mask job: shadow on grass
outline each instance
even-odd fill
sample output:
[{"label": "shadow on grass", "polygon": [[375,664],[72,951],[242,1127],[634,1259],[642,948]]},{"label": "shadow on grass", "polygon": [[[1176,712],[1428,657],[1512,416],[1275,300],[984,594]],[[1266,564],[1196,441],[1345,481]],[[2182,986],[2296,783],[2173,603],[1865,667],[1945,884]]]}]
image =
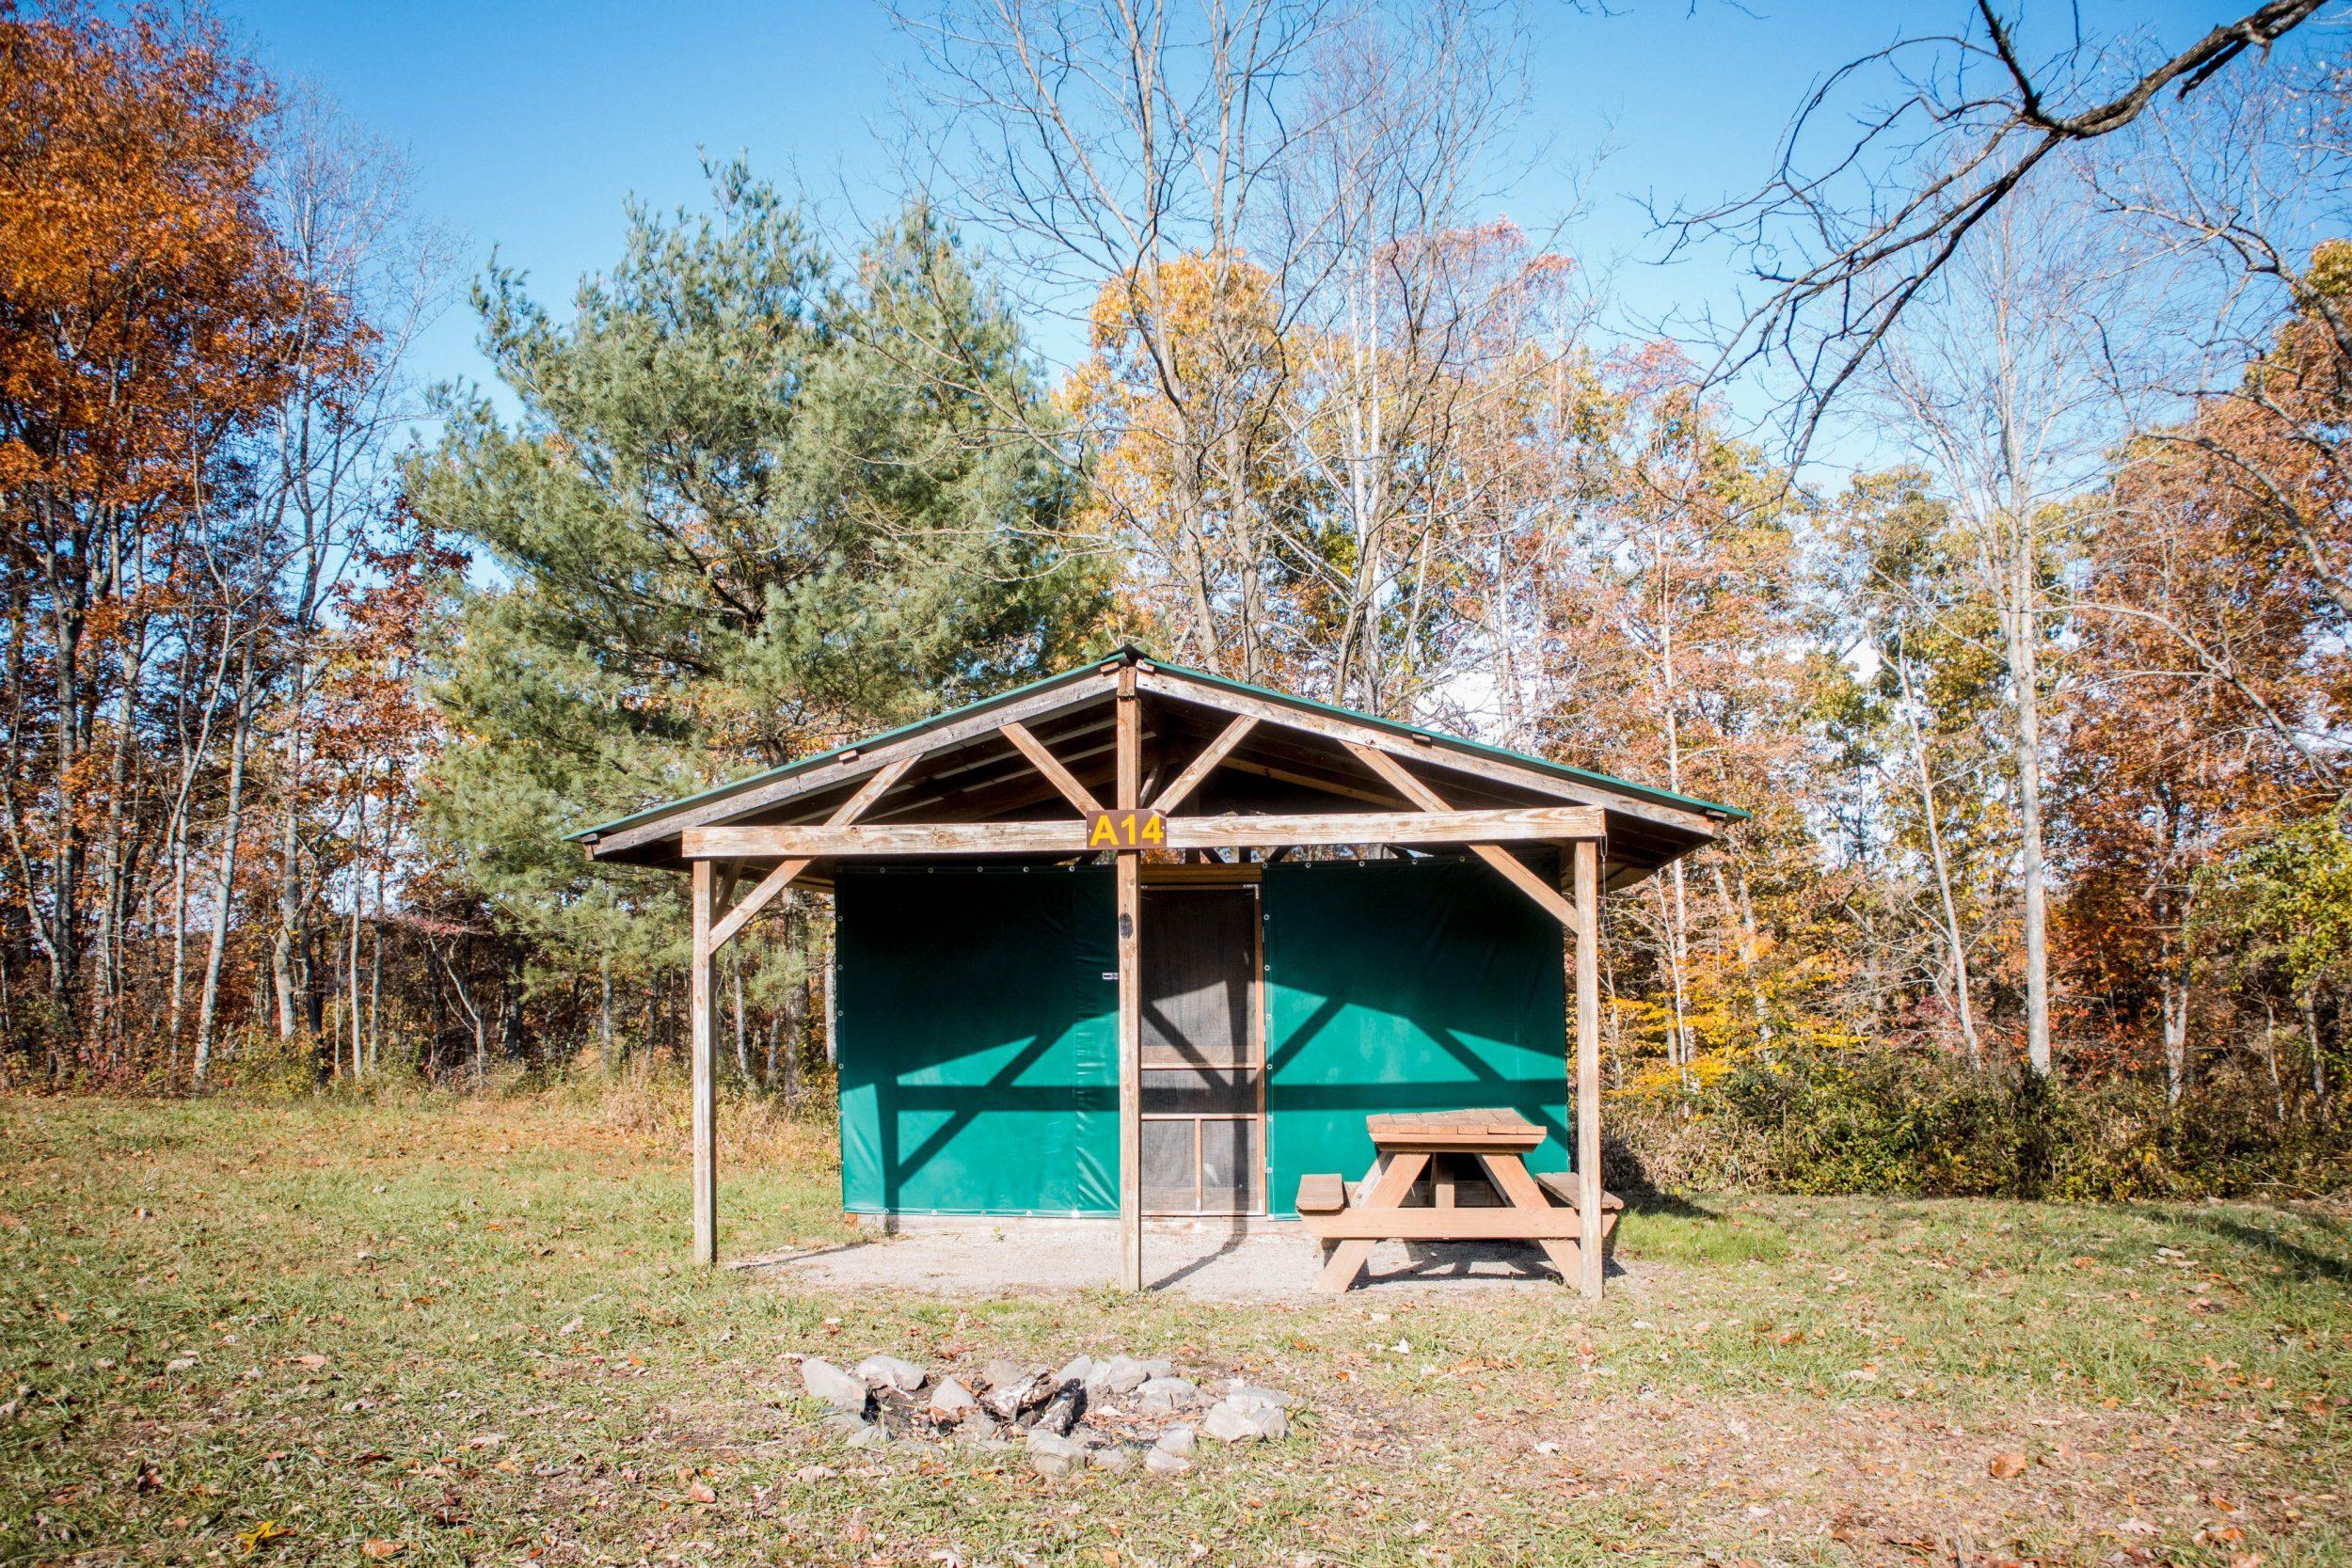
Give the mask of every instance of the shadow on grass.
[{"label": "shadow on grass", "polygon": [[2231,1215],[2199,1212],[2183,1217],[2183,1224],[2266,1255],[2288,1267],[2296,1280],[2306,1282],[2322,1279],[2341,1284],[2352,1281],[2352,1237],[2347,1237],[2344,1224],[2313,1218],[2310,1222],[2346,1250],[2334,1253],[2319,1251],[2271,1229]]},{"label": "shadow on grass", "polygon": [[1782,1225],[1756,1214],[1736,1212],[1725,1207],[1711,1207],[1677,1194],[1647,1192],[1625,1194],[1626,1208],[1613,1241],[1613,1248],[1640,1259],[1695,1263],[1720,1263],[1778,1259],[1788,1251],[1789,1236]]},{"label": "shadow on grass", "polygon": [[1641,1215],[1668,1215],[1693,1220],[1717,1220],[1723,1217],[1721,1211],[1708,1208],[1678,1194],[1653,1192],[1632,1192],[1622,1195],[1627,1217]]}]

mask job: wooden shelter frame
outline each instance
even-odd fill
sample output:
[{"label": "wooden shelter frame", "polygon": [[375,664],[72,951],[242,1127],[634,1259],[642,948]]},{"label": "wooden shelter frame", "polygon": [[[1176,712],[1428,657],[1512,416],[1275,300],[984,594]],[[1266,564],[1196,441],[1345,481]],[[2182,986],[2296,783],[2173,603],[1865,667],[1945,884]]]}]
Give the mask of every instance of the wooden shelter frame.
[{"label": "wooden shelter frame", "polygon": [[[1165,850],[1216,863],[1153,866],[1154,872],[1210,876],[1243,870],[1223,857],[1327,846],[1448,846],[1467,848],[1560,925],[1574,1008],[1575,1171],[1581,1227],[1577,1284],[1587,1298],[1602,1291],[1598,935],[1612,813],[1677,836],[1666,860],[1706,842],[1736,811],[1593,779],[1445,738],[1161,666],[1125,649],[1093,668],[1113,694],[1108,808],[1032,726],[1103,699],[1101,684],[1053,681],[1011,702],[980,705],[913,733],[834,753],[830,766],[684,802],[580,835],[591,859],[646,859],[668,849],[691,867],[692,939],[690,980],[693,1257],[705,1265],[717,1261],[715,1074],[719,1024],[715,958],[787,888],[833,862],[1089,855],[1089,816],[1105,811],[1165,813]],[[1115,853],[1120,1284],[1142,1290],[1140,920],[1143,854]],[[1002,819],[871,819],[926,759],[995,737],[1025,758],[1041,786],[1033,803],[1064,805],[1072,815]],[[1227,711],[1225,725],[1162,786],[1146,791],[1142,698],[1147,694]],[[1233,768],[1351,801],[1356,810],[1180,814],[1219,768]],[[1354,781],[1242,760],[1244,743],[1271,726],[1312,735],[1355,761]],[[1435,764],[1474,784],[1505,785],[1544,803],[1461,808],[1419,770]],[[850,783],[856,787],[818,822],[743,822]],[[1559,845],[1564,864],[1555,887],[1508,849],[1511,845]],[[957,807],[950,790],[917,816],[946,818]]]}]

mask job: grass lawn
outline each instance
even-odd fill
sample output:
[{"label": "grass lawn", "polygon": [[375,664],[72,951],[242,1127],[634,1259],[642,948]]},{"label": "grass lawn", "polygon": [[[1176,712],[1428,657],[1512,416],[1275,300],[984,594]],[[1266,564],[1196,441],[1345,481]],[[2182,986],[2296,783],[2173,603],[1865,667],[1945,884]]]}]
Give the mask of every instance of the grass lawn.
[{"label": "grass lawn", "polygon": [[[2110,1208],[1799,1198],[1705,1199],[1627,1216],[1618,1236],[1623,1274],[1597,1309],[1553,1290],[1248,1308],[1092,1293],[992,1302],[796,1296],[761,1273],[689,1267],[684,1162],[670,1133],[636,1131],[589,1106],[519,1099],[472,1103],[0,1101],[0,1561],[1008,1563],[2004,1562],[2289,1564],[2352,1561],[2352,1227],[2343,1215],[2242,1205]],[[1308,1405],[1283,1443],[1206,1452],[1189,1476],[1087,1472],[1048,1482],[1015,1454],[913,1443],[850,1451],[819,1424],[787,1353],[854,1359],[885,1349],[934,1366],[1120,1350],[1296,1391]],[[738,1257],[844,1235],[824,1131],[809,1128],[722,1168],[723,1249]]]}]

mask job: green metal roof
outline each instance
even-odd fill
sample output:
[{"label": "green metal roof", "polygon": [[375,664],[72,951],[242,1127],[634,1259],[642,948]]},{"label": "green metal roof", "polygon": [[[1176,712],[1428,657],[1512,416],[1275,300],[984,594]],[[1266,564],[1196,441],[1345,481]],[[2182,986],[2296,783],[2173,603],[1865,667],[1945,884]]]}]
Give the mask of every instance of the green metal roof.
[{"label": "green metal roof", "polygon": [[565,842],[599,837],[637,827],[688,807],[710,802],[817,768],[850,752],[869,750],[1090,675],[1113,661],[1141,662],[1212,688],[1219,688],[1279,705],[1328,715],[1393,734],[1501,760],[1562,778],[1585,783],[1655,802],[1745,821],[1752,815],[1740,808],[1687,796],[1453,735],[1371,715],[1334,705],[1179,666],[1128,645],[1080,665],[953,709],[857,741],[641,810],[628,816],[564,835]]}]

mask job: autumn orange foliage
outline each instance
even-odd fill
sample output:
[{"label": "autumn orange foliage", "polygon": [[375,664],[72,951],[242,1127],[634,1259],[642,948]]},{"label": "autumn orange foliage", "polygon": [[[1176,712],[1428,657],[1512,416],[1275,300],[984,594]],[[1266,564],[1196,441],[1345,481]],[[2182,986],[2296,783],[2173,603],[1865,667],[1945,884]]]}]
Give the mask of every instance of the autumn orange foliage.
[{"label": "autumn orange foliage", "polygon": [[110,930],[124,906],[125,824],[137,753],[134,710],[155,617],[188,607],[199,544],[232,504],[247,468],[239,445],[262,427],[287,391],[297,356],[315,368],[360,352],[362,333],[342,302],[307,290],[269,222],[262,195],[271,87],[207,17],[144,6],[114,18],[73,4],[28,17],[0,3],[0,539],[6,539],[9,628],[5,816],[12,896],[47,968],[55,1027],[72,1032],[83,965],[83,910],[95,899]]}]

